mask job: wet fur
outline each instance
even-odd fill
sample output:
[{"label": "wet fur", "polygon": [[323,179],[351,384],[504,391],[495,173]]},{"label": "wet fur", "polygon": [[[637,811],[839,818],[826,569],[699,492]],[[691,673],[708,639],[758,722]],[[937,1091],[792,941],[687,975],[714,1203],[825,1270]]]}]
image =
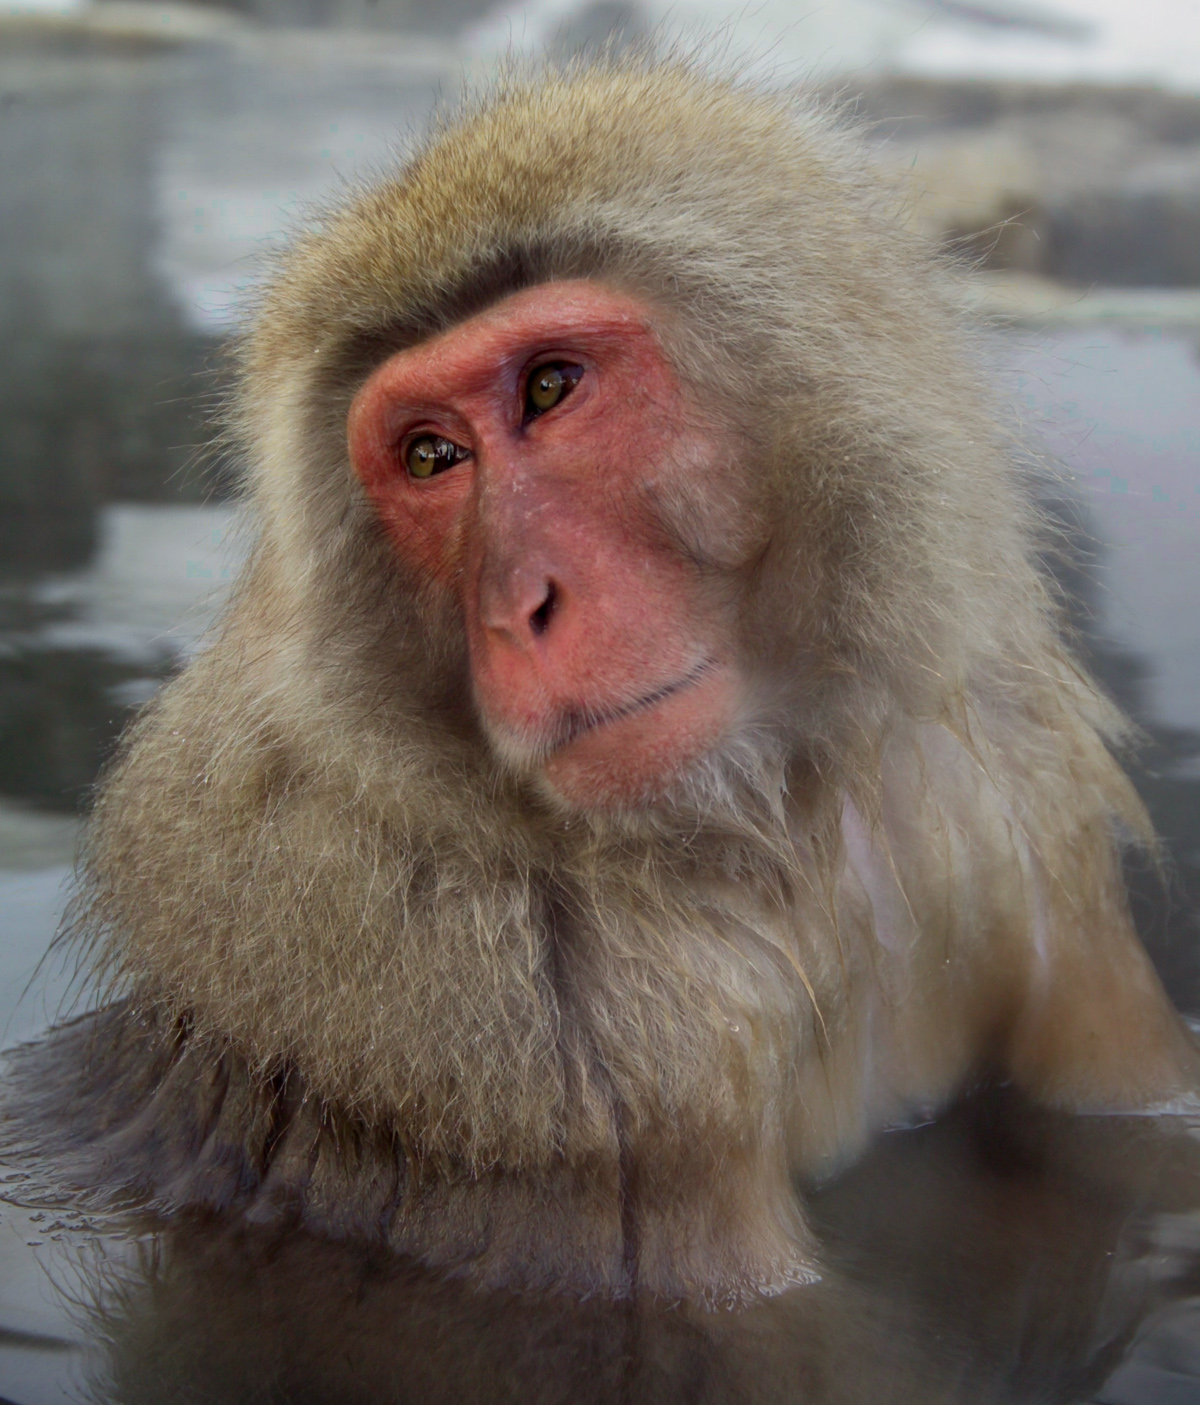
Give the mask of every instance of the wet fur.
[{"label": "wet fur", "polygon": [[[1131,932],[1119,873],[1118,839],[1148,834],[1143,810],[1109,752],[1123,725],[1060,642],[1055,606],[1034,564],[1036,522],[955,309],[949,272],[903,228],[851,136],[801,100],[757,93],[678,65],[633,61],[501,83],[445,122],[396,177],[360,194],[294,246],[257,308],[234,414],[258,544],[217,637],[133,727],[96,803],[73,922],[113,1003],[20,1059],[16,1140],[53,1147],[65,1103],[72,1132],[63,1175],[174,1209],[194,1205],[298,1215],[330,1231],[369,1234],[486,1283],[654,1292],[725,1304],[806,1279],[817,1260],[790,1177],[828,1174],[886,1122],[935,1109],[979,1075],[1011,1076],[1043,1100],[1075,1108],[1137,1107],[1187,1095],[1195,1058]],[[727,483],[655,505],[706,589],[726,591],[741,620],[748,703],[727,742],[655,809],[611,817],[565,815],[521,768],[496,758],[472,712],[462,627],[446,597],[404,576],[346,459],[349,399],[378,360],[527,284],[596,276],[647,301],[695,406],[745,445]]]}]

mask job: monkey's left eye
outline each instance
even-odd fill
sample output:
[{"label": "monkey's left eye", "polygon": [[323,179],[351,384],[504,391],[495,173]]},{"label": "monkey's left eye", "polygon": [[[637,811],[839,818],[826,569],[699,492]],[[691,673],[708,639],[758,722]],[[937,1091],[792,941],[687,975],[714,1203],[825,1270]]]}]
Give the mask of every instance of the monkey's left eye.
[{"label": "monkey's left eye", "polygon": [[410,475],[416,478],[423,479],[448,469],[469,456],[467,451],[445,438],[427,435],[419,437],[410,443],[404,455],[406,466]]},{"label": "monkey's left eye", "polygon": [[563,363],[548,363],[537,367],[530,373],[526,385],[526,399],[524,419],[527,421],[554,407],[572,391],[583,376],[583,366]]}]

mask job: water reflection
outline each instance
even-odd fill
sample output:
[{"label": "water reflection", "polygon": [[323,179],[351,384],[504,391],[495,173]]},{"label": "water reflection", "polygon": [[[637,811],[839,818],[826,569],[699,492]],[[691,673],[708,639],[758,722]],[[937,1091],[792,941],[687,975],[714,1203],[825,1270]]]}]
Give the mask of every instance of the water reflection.
[{"label": "water reflection", "polygon": [[1200,1143],[1186,1135],[1165,1136],[1147,1121],[1050,1117],[992,1094],[969,1102],[937,1125],[887,1136],[861,1165],[812,1199],[824,1255],[822,1281],[736,1314],[706,1314],[681,1305],[480,1294],[380,1252],[326,1242],[300,1233],[227,1228],[201,1219],[104,1245],[63,1221],[35,1224],[48,1274],[69,1304],[66,1331],[43,1333],[38,1344],[47,1363],[69,1367],[85,1399],[134,1405],[180,1400],[226,1405],[265,1401],[342,1405],[360,1402],[520,1401],[524,1405],[598,1402],[806,1402],[829,1405],[1102,1401],[1107,1405],[1169,1401],[1172,1384],[1200,1380],[1200,1342],[1178,1327],[1200,1313],[1200,1219]]}]

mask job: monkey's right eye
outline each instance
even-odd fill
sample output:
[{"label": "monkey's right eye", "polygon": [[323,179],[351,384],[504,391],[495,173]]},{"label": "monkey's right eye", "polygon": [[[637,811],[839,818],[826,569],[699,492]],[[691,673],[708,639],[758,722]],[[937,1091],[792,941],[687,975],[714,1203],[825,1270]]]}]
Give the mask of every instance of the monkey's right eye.
[{"label": "monkey's right eye", "polygon": [[535,418],[554,407],[574,389],[584,374],[583,366],[563,363],[547,363],[537,367],[530,373],[526,387],[525,422]]},{"label": "monkey's right eye", "polygon": [[410,443],[404,456],[409,475],[422,480],[450,468],[470,455],[466,451],[447,439],[437,436],[421,436]]}]

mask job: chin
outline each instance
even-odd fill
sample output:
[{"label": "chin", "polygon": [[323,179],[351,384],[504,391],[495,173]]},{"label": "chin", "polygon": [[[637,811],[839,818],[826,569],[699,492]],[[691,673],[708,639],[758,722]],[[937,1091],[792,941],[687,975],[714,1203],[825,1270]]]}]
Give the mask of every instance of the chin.
[{"label": "chin", "polygon": [[725,741],[737,712],[735,692],[729,671],[713,668],[691,686],[634,713],[598,723],[550,752],[539,765],[541,787],[559,806],[574,812],[603,813],[643,810],[666,801]]}]

